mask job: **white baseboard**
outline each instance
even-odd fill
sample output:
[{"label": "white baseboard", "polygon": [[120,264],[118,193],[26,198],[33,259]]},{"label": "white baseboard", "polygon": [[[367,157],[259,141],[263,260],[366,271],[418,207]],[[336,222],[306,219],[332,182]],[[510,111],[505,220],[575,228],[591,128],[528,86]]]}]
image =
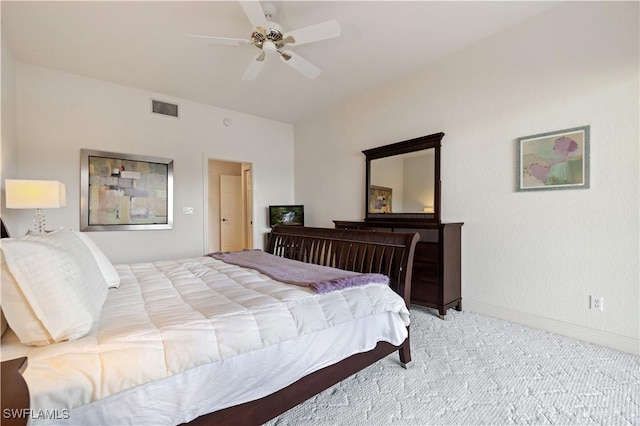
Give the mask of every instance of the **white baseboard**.
[{"label": "white baseboard", "polygon": [[463,309],[473,312],[509,321],[550,332],[571,337],[577,339],[637,355],[640,355],[640,339],[633,338],[589,328],[518,311],[481,302],[467,299],[463,299]]}]

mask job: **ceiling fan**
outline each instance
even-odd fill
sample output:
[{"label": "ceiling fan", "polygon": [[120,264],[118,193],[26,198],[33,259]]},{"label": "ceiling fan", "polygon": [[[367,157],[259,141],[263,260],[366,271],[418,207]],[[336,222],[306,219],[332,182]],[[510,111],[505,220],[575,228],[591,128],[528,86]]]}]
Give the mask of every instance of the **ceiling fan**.
[{"label": "ceiling fan", "polygon": [[254,46],[260,50],[259,54],[252,60],[243,75],[242,80],[254,80],[261,70],[268,55],[277,53],[284,62],[300,73],[311,79],[318,77],[322,71],[318,67],[291,51],[284,49],[290,46],[296,46],[340,36],[341,30],[337,21],[331,20],[284,33],[280,25],[271,20],[278,10],[273,4],[265,3],[262,7],[259,2],[255,1],[239,1],[254,30],[249,39],[228,38],[202,35],[189,35],[192,37],[205,40],[215,44],[226,45],[239,45]]}]

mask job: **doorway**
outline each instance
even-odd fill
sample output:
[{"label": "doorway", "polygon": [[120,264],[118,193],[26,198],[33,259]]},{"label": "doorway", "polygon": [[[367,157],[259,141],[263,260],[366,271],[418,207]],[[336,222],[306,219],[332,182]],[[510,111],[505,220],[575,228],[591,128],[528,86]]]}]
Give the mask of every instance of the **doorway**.
[{"label": "doorway", "polygon": [[251,163],[236,162],[212,159],[208,159],[208,227],[209,231],[208,240],[208,252],[221,251],[233,251],[253,248],[253,201]]}]

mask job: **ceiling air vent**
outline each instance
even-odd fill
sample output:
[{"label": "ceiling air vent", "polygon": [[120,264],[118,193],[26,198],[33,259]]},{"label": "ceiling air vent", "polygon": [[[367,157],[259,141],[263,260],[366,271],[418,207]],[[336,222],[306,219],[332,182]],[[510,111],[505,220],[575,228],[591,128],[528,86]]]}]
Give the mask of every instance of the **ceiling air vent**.
[{"label": "ceiling air vent", "polygon": [[152,112],[155,113],[174,117],[178,117],[178,105],[152,99]]}]

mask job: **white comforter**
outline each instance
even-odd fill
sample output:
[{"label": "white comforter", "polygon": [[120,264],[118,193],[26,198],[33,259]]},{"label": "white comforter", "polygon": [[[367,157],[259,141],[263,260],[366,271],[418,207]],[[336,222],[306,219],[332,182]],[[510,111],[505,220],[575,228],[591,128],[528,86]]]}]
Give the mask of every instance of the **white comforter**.
[{"label": "white comforter", "polygon": [[[261,350],[274,353],[297,339],[305,342],[306,348],[314,339],[314,332],[327,338],[333,326],[344,335],[350,323],[367,324],[368,318],[374,318],[370,324],[386,330],[374,330],[372,338],[398,344],[406,337],[409,314],[402,299],[384,285],[372,284],[319,295],[306,288],[276,282],[259,273],[207,257],[116,266],[121,277],[120,289],[111,289],[98,324],[83,339],[40,347],[27,347],[16,343],[3,345],[3,359],[23,355],[29,356],[29,365],[24,375],[31,391],[31,408],[37,410],[71,409],[73,423],[73,408],[80,414],[99,400],[115,401],[123,392],[133,394],[143,385],[166,380],[179,374],[194,374],[207,365],[215,365],[216,387],[227,390],[206,403],[207,407],[199,408],[185,418],[160,417],[162,422],[171,423],[188,420],[200,414],[263,396],[274,391],[267,386],[261,391],[229,398],[229,393],[242,393],[242,386],[234,390],[243,374],[255,376],[269,370],[269,366],[261,365],[249,356]],[[372,348],[375,342],[357,342],[358,347],[337,351],[337,358],[298,369],[303,375],[362,350]],[[225,375],[219,372],[225,362],[235,370]],[[243,368],[238,368],[238,359],[254,360]],[[288,361],[306,358],[301,354],[288,354]],[[286,385],[300,377],[285,378]],[[98,416],[96,422],[108,421]],[[129,419],[135,425],[140,419]]]}]

